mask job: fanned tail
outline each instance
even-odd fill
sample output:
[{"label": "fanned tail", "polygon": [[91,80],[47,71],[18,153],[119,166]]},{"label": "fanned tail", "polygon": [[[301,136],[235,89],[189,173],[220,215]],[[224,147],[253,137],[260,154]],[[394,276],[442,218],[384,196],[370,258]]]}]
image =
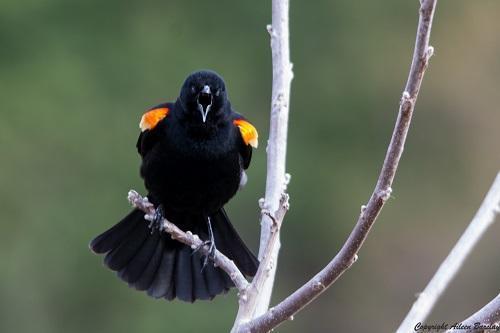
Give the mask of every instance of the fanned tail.
[{"label": "fanned tail", "polygon": [[[198,299],[203,300],[209,300],[219,294],[227,292],[233,285],[226,273],[209,263],[202,271],[203,259],[199,252],[193,252],[191,248],[179,242],[172,240],[169,235],[156,231],[152,233],[142,211],[135,209],[117,224],[92,240],[89,246],[94,253],[105,254],[104,263],[110,269],[117,272],[118,276],[132,287],[142,291],[146,291],[149,296],[156,298],[163,298],[170,300],[177,298],[184,301],[193,302]],[[213,218],[216,224],[216,244],[221,243],[221,250],[232,258],[237,263],[243,263],[242,269],[245,274],[254,272],[249,260],[247,252],[251,254],[238,237],[231,225],[227,223],[225,219],[218,215]],[[206,225],[199,220],[192,224],[197,230],[191,230],[205,240],[208,238]],[[235,235],[235,239],[229,240]],[[244,250],[240,248],[242,243]]]}]

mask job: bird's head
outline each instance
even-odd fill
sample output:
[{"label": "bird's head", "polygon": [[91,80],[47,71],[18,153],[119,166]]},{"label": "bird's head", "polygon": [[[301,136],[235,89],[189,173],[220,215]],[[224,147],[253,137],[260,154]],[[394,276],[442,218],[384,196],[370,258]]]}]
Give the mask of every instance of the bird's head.
[{"label": "bird's head", "polygon": [[183,85],[180,94],[180,100],[188,117],[195,120],[197,119],[202,123],[206,123],[210,119],[217,119],[224,110],[227,102],[227,97],[224,80],[218,74],[212,71],[198,71],[189,75]]}]

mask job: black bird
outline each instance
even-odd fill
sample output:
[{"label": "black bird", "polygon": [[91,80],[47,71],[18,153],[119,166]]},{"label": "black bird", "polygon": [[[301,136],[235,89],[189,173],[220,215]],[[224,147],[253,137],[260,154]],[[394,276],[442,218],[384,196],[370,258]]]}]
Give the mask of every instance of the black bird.
[{"label": "black bird", "polygon": [[[183,230],[197,234],[230,258],[245,275],[254,276],[259,262],[233,228],[223,207],[246,181],[245,169],[249,167],[253,147],[257,148],[257,131],[245,118],[233,111],[229,102],[224,81],[219,75],[211,71],[199,71],[188,76],[175,103],[165,103],[152,108],[142,116],[140,124],[141,131],[137,144],[137,149],[142,158],[140,172],[149,193],[148,198],[157,208],[157,214],[163,216]],[[143,212],[135,209],[117,224],[91,241],[90,247],[93,252],[105,255],[104,263],[129,285],[144,291],[154,298],[177,299],[192,302],[198,299],[210,299],[234,286],[226,273],[211,264],[207,265],[200,253],[175,240],[161,230],[160,217],[152,224],[145,220]]]}]

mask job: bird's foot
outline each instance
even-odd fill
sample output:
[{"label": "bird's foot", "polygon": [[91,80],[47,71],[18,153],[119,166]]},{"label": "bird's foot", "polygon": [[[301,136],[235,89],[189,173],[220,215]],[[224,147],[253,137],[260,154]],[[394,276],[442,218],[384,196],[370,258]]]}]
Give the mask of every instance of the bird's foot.
[{"label": "bird's foot", "polygon": [[155,230],[158,230],[159,232],[163,232],[165,228],[164,227],[163,221],[164,217],[164,212],[163,207],[164,206],[160,205],[156,208],[153,218],[150,222],[148,226],[151,230],[151,234],[153,234]]},{"label": "bird's foot", "polygon": [[208,245],[209,247],[207,255],[205,257],[201,271],[203,271],[206,266],[207,265],[209,260],[214,261],[216,251],[215,240],[211,224],[210,217],[208,217],[207,220],[208,232],[209,236],[209,240],[205,241],[202,246]]},{"label": "bird's foot", "polygon": [[216,247],[214,241],[205,241],[203,246],[207,245],[209,246],[208,253],[205,257],[204,260],[201,271],[205,270],[204,269],[207,265],[209,261],[209,260],[214,261],[215,259]]}]

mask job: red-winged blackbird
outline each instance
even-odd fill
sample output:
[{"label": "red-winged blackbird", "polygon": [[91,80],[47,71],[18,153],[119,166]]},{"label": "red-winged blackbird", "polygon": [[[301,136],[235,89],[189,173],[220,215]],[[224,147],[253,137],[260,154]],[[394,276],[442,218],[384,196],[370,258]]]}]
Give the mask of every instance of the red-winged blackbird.
[{"label": "red-winged blackbird", "polygon": [[[143,115],[140,124],[141,131],[137,144],[138,153],[142,156],[141,175],[149,192],[148,199],[157,207],[157,212],[184,230],[197,234],[234,261],[238,268],[247,276],[254,276],[258,265],[257,259],[245,245],[231,224],[223,207],[246,181],[245,169],[249,166],[253,147],[257,147],[257,130],[240,115],[233,111],[228,100],[224,80],[212,71],[199,71],[188,76],[175,103],[163,103],[151,109]],[[177,299],[192,302],[197,299],[211,299],[216,295],[226,291],[233,285],[226,273],[210,264],[206,265],[200,253],[175,240],[161,230],[159,220],[148,225],[143,212],[135,209],[117,224],[91,241],[90,247],[95,253],[106,254],[104,264],[117,273],[119,277],[138,290],[147,290],[148,295],[156,298]]]}]

